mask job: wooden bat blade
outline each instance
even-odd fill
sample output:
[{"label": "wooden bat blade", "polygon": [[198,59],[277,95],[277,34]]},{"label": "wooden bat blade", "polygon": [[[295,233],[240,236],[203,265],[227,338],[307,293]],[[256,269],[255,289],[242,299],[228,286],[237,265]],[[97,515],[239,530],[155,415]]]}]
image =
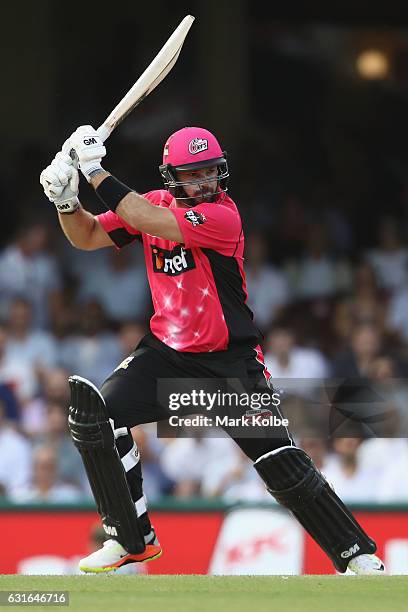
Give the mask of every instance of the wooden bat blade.
[{"label": "wooden bat blade", "polygon": [[99,135],[103,141],[107,139],[110,134],[125,117],[163,80],[173,67],[177,60],[188,32],[194,20],[193,16],[187,15],[182,21],[150,64],[132,87],[113,110],[101,126],[97,130]]}]

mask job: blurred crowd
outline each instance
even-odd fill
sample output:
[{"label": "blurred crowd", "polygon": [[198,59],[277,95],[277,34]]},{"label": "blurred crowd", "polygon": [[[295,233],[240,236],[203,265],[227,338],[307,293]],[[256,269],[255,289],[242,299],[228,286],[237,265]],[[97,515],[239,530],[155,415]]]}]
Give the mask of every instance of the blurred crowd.
[{"label": "blurred crowd", "polygon": [[[298,204],[289,198],[277,228],[282,228],[280,242],[270,238],[267,213],[258,224],[242,209],[247,228],[246,265],[249,304],[264,335],[263,348],[268,369],[284,390],[288,380],[297,381],[289,394],[301,419],[309,410],[311,387],[322,387],[322,381],[351,379],[381,384],[384,393],[379,413],[388,415],[382,437],[368,435],[364,428],[350,435],[330,437],[303,430],[296,440],[310,454],[344,501],[381,503],[408,502],[408,247],[403,228],[392,216],[381,219],[376,244],[358,254],[348,249],[353,230],[338,210],[311,220],[297,213]],[[16,236],[0,251],[0,495],[15,502],[79,502],[92,496],[78,451],[73,446],[66,426],[69,401],[68,376],[75,372],[99,384],[132,351],[147,329],[152,308],[140,246],[134,244],[120,251],[113,248],[86,253],[72,248],[55,223],[39,220],[20,226]],[[152,502],[164,495],[220,497],[228,501],[271,499],[250,463],[230,439],[195,435],[171,440],[157,437],[155,424],[131,430],[141,452],[146,495]]]}]

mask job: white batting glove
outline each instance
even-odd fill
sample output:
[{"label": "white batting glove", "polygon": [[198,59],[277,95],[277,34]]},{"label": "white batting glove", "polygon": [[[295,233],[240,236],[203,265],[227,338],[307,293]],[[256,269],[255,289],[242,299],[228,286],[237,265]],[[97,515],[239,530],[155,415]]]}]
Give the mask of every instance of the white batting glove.
[{"label": "white batting glove", "polygon": [[102,170],[101,161],[106,154],[106,150],[102,140],[95,129],[91,126],[80,126],[70,137],[64,145],[63,150],[68,143],[75,152],[79,161],[79,168],[89,183],[90,182],[91,174],[98,170]]},{"label": "white batting glove", "polygon": [[59,151],[49,166],[40,174],[40,182],[48,199],[55,204],[58,212],[62,214],[74,212],[79,206],[78,196],[79,186],[79,176],[75,161],[66,153]]}]

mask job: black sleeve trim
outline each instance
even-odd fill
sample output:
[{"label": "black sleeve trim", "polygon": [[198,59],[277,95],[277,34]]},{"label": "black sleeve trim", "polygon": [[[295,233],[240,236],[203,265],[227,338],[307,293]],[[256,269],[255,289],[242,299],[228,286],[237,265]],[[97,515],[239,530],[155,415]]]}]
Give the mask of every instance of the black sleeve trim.
[{"label": "black sleeve trim", "polygon": [[241,237],[243,233],[243,226],[241,221],[241,228],[237,243],[236,241],[236,244],[232,257],[234,257],[236,253],[238,247],[241,240]]},{"label": "black sleeve trim", "polygon": [[108,234],[117,247],[121,248],[135,241],[138,237],[138,235],[131,234],[124,228],[119,228],[108,232]]}]

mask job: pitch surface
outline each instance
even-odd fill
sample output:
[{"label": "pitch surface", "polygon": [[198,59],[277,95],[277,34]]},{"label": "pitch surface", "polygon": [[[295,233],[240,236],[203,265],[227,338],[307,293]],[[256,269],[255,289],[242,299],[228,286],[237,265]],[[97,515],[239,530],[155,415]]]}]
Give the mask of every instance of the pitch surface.
[{"label": "pitch surface", "polygon": [[[245,576],[227,577],[193,576],[121,576],[117,575],[75,576],[38,576],[2,575],[0,579],[0,590],[29,590],[36,591],[67,590],[70,594],[70,607],[60,606],[59,610],[99,612],[103,609],[125,612],[138,610],[145,612],[179,612],[184,609],[193,612],[264,612],[274,610],[297,612],[355,612],[391,610],[395,612],[407,610],[408,590],[408,576],[360,577],[330,576],[283,577],[277,576]],[[54,606],[37,606],[33,609],[56,610]]]}]

